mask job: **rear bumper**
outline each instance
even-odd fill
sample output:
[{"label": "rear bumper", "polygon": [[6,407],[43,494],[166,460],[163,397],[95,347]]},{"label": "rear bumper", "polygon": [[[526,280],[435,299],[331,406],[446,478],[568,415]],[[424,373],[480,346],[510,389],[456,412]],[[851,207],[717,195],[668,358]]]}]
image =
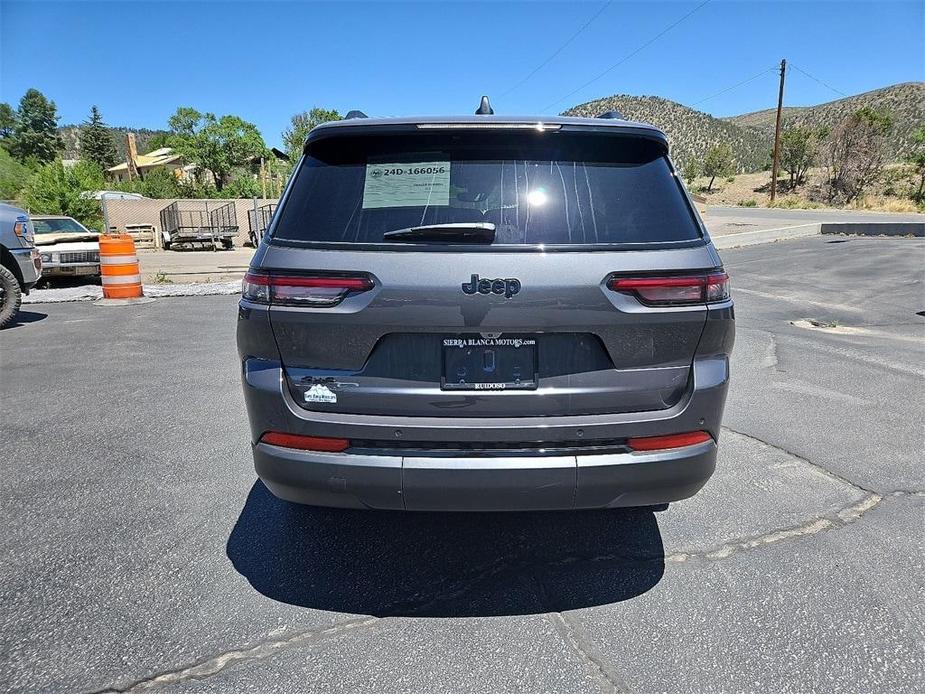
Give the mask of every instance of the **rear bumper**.
[{"label": "rear bumper", "polygon": [[429,511],[509,511],[585,509],[648,505],[676,501],[694,495],[707,481],[715,469],[716,443],[710,442],[680,449],[646,453],[533,457],[447,457],[419,458],[320,453],[300,451],[259,443],[253,448],[257,474],[277,497],[293,502],[322,506]]},{"label": "rear bumper", "polygon": [[[707,481],[715,469],[716,443],[707,443],[665,451],[576,455],[445,456],[369,455],[299,451],[261,443],[253,445],[256,472],[274,494],[289,501],[324,506],[405,510],[543,510],[599,508],[659,504],[693,496]],[[556,442],[608,440],[706,430],[717,440],[728,384],[728,359],[722,355],[694,360],[692,388],[681,401],[669,409],[650,412],[558,417],[480,418],[436,418],[369,416],[306,411],[293,401],[278,362],[252,359],[244,361],[244,390],[254,442],[267,430],[336,438],[414,442],[535,442],[537,451]]]}]

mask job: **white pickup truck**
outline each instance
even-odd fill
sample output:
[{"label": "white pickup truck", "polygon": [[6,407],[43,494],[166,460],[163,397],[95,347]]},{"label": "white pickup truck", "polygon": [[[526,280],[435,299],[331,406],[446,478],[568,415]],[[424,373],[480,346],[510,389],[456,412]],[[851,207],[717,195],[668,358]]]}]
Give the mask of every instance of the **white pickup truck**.
[{"label": "white pickup truck", "polygon": [[74,219],[66,216],[35,215],[31,217],[35,232],[35,244],[41,255],[44,276],[50,278],[85,276],[100,276],[99,243],[99,233],[94,230],[89,230]]}]

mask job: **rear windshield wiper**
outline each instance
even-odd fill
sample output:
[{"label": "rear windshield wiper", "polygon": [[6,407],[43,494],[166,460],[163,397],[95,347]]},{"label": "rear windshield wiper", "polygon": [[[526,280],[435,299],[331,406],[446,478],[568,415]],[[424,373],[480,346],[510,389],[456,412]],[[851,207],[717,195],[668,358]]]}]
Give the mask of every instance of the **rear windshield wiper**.
[{"label": "rear windshield wiper", "polygon": [[451,223],[424,225],[388,231],[383,234],[383,241],[392,241],[427,242],[431,241],[491,244],[494,240],[496,227],[494,223],[486,222],[464,222],[460,223]]}]

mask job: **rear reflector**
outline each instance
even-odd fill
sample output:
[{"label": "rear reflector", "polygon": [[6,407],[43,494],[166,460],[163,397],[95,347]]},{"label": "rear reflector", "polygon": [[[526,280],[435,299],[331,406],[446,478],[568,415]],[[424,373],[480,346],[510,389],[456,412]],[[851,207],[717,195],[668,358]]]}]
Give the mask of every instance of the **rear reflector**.
[{"label": "rear reflector", "polygon": [[250,302],[278,305],[321,307],[329,307],[337,305],[349,294],[369,291],[374,285],[369,276],[312,276],[308,275],[292,276],[281,276],[249,271],[245,276],[242,287],[242,297]]},{"label": "rear reflector", "polygon": [[292,449],[326,452],[341,452],[347,449],[350,444],[349,440],[336,438],[318,437],[277,432],[267,432],[261,437],[260,442]]},{"label": "rear reflector", "polygon": [[633,438],[628,439],[627,443],[628,447],[635,451],[650,451],[679,448],[698,444],[713,440],[711,435],[703,431],[691,432],[671,435]]},{"label": "rear reflector", "polygon": [[607,282],[607,287],[614,291],[634,295],[644,304],[655,306],[667,306],[690,305],[724,301],[729,299],[729,278],[725,272],[714,272],[710,274],[683,276],[641,277],[611,277]]}]

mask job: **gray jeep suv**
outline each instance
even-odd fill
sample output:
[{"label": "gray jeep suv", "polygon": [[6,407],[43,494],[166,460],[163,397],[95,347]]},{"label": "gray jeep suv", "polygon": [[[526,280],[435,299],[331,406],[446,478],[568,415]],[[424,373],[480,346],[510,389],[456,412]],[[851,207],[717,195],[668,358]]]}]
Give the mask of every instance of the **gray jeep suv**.
[{"label": "gray jeep suv", "polygon": [[349,118],[312,129],[293,176],[245,278],[238,314],[237,340],[257,473],[274,494],[289,501],[326,506],[418,510],[545,510],[657,505],[694,495],[713,473],[734,337],[733,306],[721,261],[670,162],[665,134],[649,125],[611,118],[518,118],[478,115],[467,117],[400,119]]}]

